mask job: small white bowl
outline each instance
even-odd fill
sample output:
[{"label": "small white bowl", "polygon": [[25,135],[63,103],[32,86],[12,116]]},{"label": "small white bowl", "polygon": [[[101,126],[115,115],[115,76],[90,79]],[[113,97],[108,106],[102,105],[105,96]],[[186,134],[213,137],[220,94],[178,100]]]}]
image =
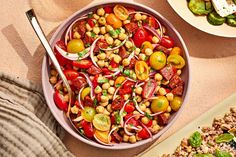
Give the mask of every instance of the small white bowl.
[{"label": "small white bowl", "polygon": [[93,146],[106,149],[111,149],[116,150],[121,149],[125,149],[137,147],[157,139],[174,123],[181,111],[186,101],[189,89],[190,75],[189,71],[190,69],[189,60],[189,56],[188,51],[184,42],[182,38],[178,32],[169,21],[160,14],[154,10],[146,6],[133,2],[121,2],[113,1],[105,2],[101,2],[95,3],[80,10],[75,13],[64,21],[58,28],[54,34],[50,41],[51,46],[54,47],[55,43],[62,37],[64,37],[64,33],[67,28],[74,20],[83,15],[92,11],[95,9],[109,5],[121,4],[125,6],[129,6],[134,8],[140,11],[143,11],[151,14],[159,20],[168,30],[168,34],[172,37],[175,42],[183,51],[184,57],[186,61],[186,65],[182,72],[182,77],[185,82],[185,86],[183,96],[183,104],[180,110],[173,115],[169,122],[161,131],[154,135],[152,139],[151,138],[144,140],[139,141],[133,144],[128,143],[124,143],[116,144],[113,146],[108,146],[102,145],[94,141],[88,140],[79,135],[67,119],[62,110],[58,109],[54,102],[53,97],[54,90],[53,86],[49,83],[50,70],[48,62],[48,57],[45,55],[42,66],[42,84],[45,98],[48,105],[52,113],[56,119],[60,124],[66,131],[77,139],[86,143]]}]

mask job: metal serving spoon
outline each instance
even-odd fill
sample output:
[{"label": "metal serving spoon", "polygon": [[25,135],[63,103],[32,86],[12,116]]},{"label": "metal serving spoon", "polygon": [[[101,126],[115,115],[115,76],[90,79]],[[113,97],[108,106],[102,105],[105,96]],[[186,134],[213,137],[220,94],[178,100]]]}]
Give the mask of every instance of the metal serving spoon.
[{"label": "metal serving spoon", "polygon": [[75,126],[71,119],[70,114],[71,105],[74,93],[73,92],[66,77],[63,72],[60,66],[58,61],[57,60],[49,43],[46,38],[44,33],[38,21],[34,11],[33,9],[26,11],[26,17],[27,15],[28,19],[32,26],[39,39],[44,47],[47,53],[55,67],[59,75],[66,87],[68,92],[69,98],[68,110],[66,114],[66,115],[68,118],[73,127],[84,137],[86,138]]}]

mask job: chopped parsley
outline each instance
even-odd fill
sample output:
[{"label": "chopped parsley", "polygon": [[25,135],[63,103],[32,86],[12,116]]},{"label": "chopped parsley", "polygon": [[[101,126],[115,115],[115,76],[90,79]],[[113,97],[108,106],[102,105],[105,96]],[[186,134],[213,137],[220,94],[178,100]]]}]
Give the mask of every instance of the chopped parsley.
[{"label": "chopped parsley", "polygon": [[117,111],[115,114],[116,125],[117,123],[118,125],[121,121],[121,117]]},{"label": "chopped parsley", "polygon": [[82,57],[89,51],[86,49],[82,51],[77,53],[79,57]]},{"label": "chopped parsley", "polygon": [[116,84],[115,87],[117,88],[121,86],[121,84]]},{"label": "chopped parsley", "polygon": [[118,28],[114,30],[110,30],[109,33],[111,36],[115,36],[120,34],[121,33],[121,29],[119,28]]},{"label": "chopped parsley", "polygon": [[128,16],[127,20],[131,20],[131,16]]},{"label": "chopped parsley", "polygon": [[88,14],[88,18],[92,18],[93,16],[93,12],[91,12]]},{"label": "chopped parsley", "polygon": [[145,116],[149,119],[153,119],[153,117],[149,114],[145,112]]},{"label": "chopped parsley", "polygon": [[119,68],[120,71],[122,72],[124,68],[125,67],[120,65]]},{"label": "chopped parsley", "polygon": [[130,76],[130,70],[124,70],[123,74],[124,72],[124,75],[129,76]]},{"label": "chopped parsley", "polygon": [[86,43],[85,46],[86,47],[88,47],[92,45],[90,43]]},{"label": "chopped parsley", "polygon": [[98,83],[107,83],[108,81],[108,79],[106,78],[102,78],[104,79],[100,79],[99,78]]},{"label": "chopped parsley", "polygon": [[98,101],[96,100],[98,99],[94,98],[93,103],[94,106],[97,106]]},{"label": "chopped parsley", "polygon": [[107,90],[103,90],[102,93],[103,96],[107,96]]},{"label": "chopped parsley", "polygon": [[91,32],[91,36],[93,39],[96,35],[94,32]]},{"label": "chopped parsley", "polygon": [[118,27],[115,31],[115,32],[118,36],[121,32],[121,29],[119,28]]}]

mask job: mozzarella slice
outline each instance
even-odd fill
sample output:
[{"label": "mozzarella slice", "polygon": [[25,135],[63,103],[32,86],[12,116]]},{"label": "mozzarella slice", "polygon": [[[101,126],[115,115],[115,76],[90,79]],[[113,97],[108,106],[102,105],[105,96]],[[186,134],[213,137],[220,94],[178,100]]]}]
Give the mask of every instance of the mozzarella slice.
[{"label": "mozzarella slice", "polygon": [[225,17],[231,14],[236,12],[236,6],[234,2],[232,1],[234,0],[212,0],[213,5],[216,11],[221,17]]}]

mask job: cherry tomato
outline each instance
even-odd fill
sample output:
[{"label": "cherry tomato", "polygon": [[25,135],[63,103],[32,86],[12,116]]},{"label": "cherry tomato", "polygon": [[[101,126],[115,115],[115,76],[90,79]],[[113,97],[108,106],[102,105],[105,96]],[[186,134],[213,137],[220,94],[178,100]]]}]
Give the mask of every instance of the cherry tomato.
[{"label": "cherry tomato", "polygon": [[72,80],[78,77],[79,75],[79,73],[75,70],[65,70],[63,71],[65,75],[68,80]]},{"label": "cherry tomato", "polygon": [[113,13],[110,13],[106,18],[107,23],[111,25],[112,27],[116,29],[121,27],[122,25],[122,21],[116,17]]},{"label": "cherry tomato", "polygon": [[95,109],[91,107],[87,106],[85,106],[81,113],[82,116],[84,120],[86,120],[88,122],[92,122],[93,119],[96,113]]},{"label": "cherry tomato", "polygon": [[161,45],[167,48],[172,48],[174,46],[174,42],[173,39],[172,39],[169,37],[163,37],[160,43],[160,45]]},{"label": "cherry tomato", "polygon": [[148,132],[145,128],[141,128],[143,129],[137,133],[137,136],[143,139],[146,139],[150,137],[150,136]]},{"label": "cherry tomato", "polygon": [[88,24],[89,24],[92,29],[95,25],[94,19],[90,18],[88,20]]},{"label": "cherry tomato", "polygon": [[102,72],[106,75],[110,75],[111,73],[111,71],[107,68],[102,68]]},{"label": "cherry tomato", "polygon": [[172,110],[177,111],[178,111],[182,104],[182,98],[177,96],[175,96],[173,100],[173,101],[170,102],[170,106]]},{"label": "cherry tomato", "polygon": [[110,131],[103,131],[95,130],[95,132],[94,136],[98,139],[104,143],[107,143],[108,144],[111,139],[111,136],[108,136],[109,132]]},{"label": "cherry tomato", "polygon": [[[138,120],[134,119],[136,118],[131,118],[128,122],[127,124],[131,124],[135,126],[138,126],[139,124]],[[128,114],[123,118],[126,120],[134,114],[130,113]]]},{"label": "cherry tomato", "polygon": [[150,119],[148,123],[149,124],[146,124],[147,127],[151,127],[153,122],[151,119]]},{"label": "cherry tomato", "polygon": [[170,50],[170,55],[174,54],[181,55],[182,55],[182,53],[181,48],[177,47],[173,47],[175,48],[172,48],[171,52]]},{"label": "cherry tomato", "polygon": [[108,6],[106,6],[104,7],[105,13],[111,14],[110,13],[114,12],[113,11],[112,7]]},{"label": "cherry tomato", "polygon": [[134,104],[132,101],[131,103],[129,103],[125,106],[124,110],[128,113],[132,113],[135,109]]},{"label": "cherry tomato", "polygon": [[153,69],[158,70],[162,69],[166,64],[166,57],[164,53],[160,51],[156,52],[154,52],[150,57],[150,65]]},{"label": "cherry tomato", "polygon": [[134,43],[136,47],[141,47],[142,43],[147,40],[148,34],[146,30],[142,28],[139,28],[135,33],[133,39]]},{"label": "cherry tomato", "polygon": [[149,80],[145,83],[143,88],[142,95],[144,98],[148,98],[153,96],[155,92],[157,85],[156,81],[152,79]]},{"label": "cherry tomato", "polygon": [[113,58],[110,62],[111,67],[114,68],[118,68],[119,66],[119,64],[114,61],[114,60]]},{"label": "cherry tomato", "polygon": [[102,71],[101,69],[93,65],[89,68],[88,68],[87,72],[92,75],[100,74]]},{"label": "cherry tomato", "polygon": [[81,93],[81,99],[84,100],[87,95],[89,95],[91,88],[89,87],[87,87],[83,89]]},{"label": "cherry tomato", "polygon": [[78,90],[82,88],[87,82],[86,82],[85,78],[79,77],[76,78],[72,80],[70,80],[71,82],[71,86],[72,88],[76,88]]},{"label": "cherry tomato", "polygon": [[96,114],[94,117],[92,122],[94,127],[98,130],[103,131],[109,131],[111,126],[110,116],[104,114],[98,113],[100,114]]},{"label": "cherry tomato", "polygon": [[123,84],[123,88],[132,88],[133,87],[135,83],[131,81],[127,81]]},{"label": "cherry tomato", "polygon": [[82,120],[80,124],[82,126],[85,136],[91,138],[94,136],[94,130],[92,124],[84,120]]},{"label": "cherry tomato", "polygon": [[96,74],[94,77],[93,81],[92,81],[94,88],[96,88],[98,84],[98,80],[99,74]]},{"label": "cherry tomato", "polygon": [[[58,49],[54,49],[54,52],[57,59],[60,65],[64,66],[65,65],[70,64],[70,60],[67,59],[60,54],[57,50]],[[58,41],[57,41],[56,45],[60,47],[62,49],[66,51],[67,51],[67,49],[64,43],[64,41],[60,40]]]},{"label": "cherry tomato", "polygon": [[136,32],[139,28],[138,24],[134,22],[130,22],[130,23],[124,25],[124,26],[128,33],[132,34]]},{"label": "cherry tomato", "polygon": [[124,96],[122,95],[129,94],[132,92],[132,88],[128,87],[130,88],[124,88],[119,90],[119,95]]},{"label": "cherry tomato", "polygon": [[123,6],[121,5],[116,5],[113,10],[116,16],[121,20],[126,20],[128,18],[129,14],[128,10]]},{"label": "cherry tomato", "polygon": [[149,76],[149,68],[146,62],[142,61],[137,61],[135,64],[135,71],[136,75],[139,80],[146,80]]},{"label": "cherry tomato", "polygon": [[124,103],[124,102],[123,98],[117,98],[113,100],[111,106],[113,110],[120,110],[122,107]]},{"label": "cherry tomato", "polygon": [[55,104],[56,104],[59,109],[64,111],[67,112],[68,107],[68,103],[64,101],[64,98],[62,94],[57,90],[56,90],[53,97],[54,99]]},{"label": "cherry tomato", "polygon": [[148,24],[151,28],[152,27],[156,29],[160,27],[159,26],[154,17],[153,18],[152,16],[148,18]]},{"label": "cherry tomato", "polygon": [[152,50],[154,49],[153,45],[150,43],[152,42],[146,41],[142,43],[141,50],[144,54],[146,52],[144,51],[148,48]]},{"label": "cherry tomato", "polygon": [[155,113],[160,112],[165,112],[167,109],[169,105],[169,102],[165,96],[158,96],[157,99],[154,99],[151,104],[151,111]]},{"label": "cherry tomato", "polygon": [[83,41],[80,39],[73,39],[69,41],[67,45],[67,51],[70,53],[77,53],[83,51],[85,49]]},{"label": "cherry tomato", "polygon": [[119,86],[127,79],[123,76],[118,76],[115,81],[115,83],[114,81],[115,87]]},{"label": "cherry tomato", "polygon": [[87,69],[91,67],[93,63],[92,62],[92,61],[85,59],[84,60],[74,61],[73,61],[72,65],[77,67]]},{"label": "cherry tomato", "polygon": [[170,55],[169,55],[167,59],[167,63],[169,63],[173,65],[176,69],[182,69],[185,65],[185,61],[182,56],[181,56],[177,54],[172,54]]}]

